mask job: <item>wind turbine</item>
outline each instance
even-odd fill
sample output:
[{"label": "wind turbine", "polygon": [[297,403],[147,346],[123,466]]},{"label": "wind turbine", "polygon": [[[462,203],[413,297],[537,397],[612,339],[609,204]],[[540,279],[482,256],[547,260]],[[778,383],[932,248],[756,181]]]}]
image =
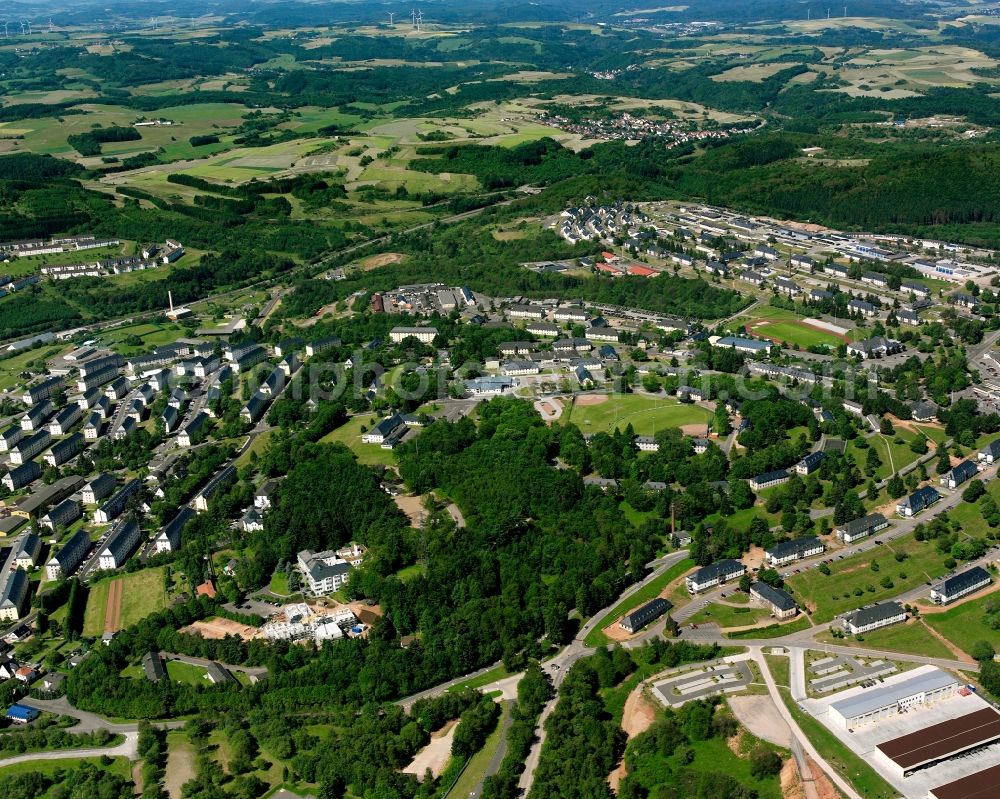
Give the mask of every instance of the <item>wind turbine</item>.
[{"label": "wind turbine", "polygon": [[422,11],[418,9],[417,14],[416,22],[417,26],[417,31],[420,32],[422,23],[423,22],[422,15]]},{"label": "wind turbine", "polygon": [[411,23],[413,28],[417,30],[417,13],[415,9],[411,11]]},{"label": "wind turbine", "polygon": [[4,37],[7,38],[9,37],[8,28],[8,23],[5,19],[3,22],[4,30]]},{"label": "wind turbine", "polygon": [[394,13],[392,12],[388,12],[389,20],[389,25],[390,27],[394,27],[393,22]]},{"label": "wind turbine", "polygon": [[52,19],[53,18],[49,17],[48,22],[48,31],[50,34],[54,32],[53,24]]}]

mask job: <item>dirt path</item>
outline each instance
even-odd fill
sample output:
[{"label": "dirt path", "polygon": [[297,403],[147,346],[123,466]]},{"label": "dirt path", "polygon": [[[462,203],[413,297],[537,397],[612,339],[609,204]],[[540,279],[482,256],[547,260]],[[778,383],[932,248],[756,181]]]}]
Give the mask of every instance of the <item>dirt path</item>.
[{"label": "dirt path", "polygon": [[[624,706],[621,727],[629,740],[646,731],[654,723],[657,709],[644,693],[644,683],[640,683],[629,695]],[[612,790],[617,793],[621,780],[628,774],[624,761],[609,775],[608,782]]]},{"label": "dirt path", "polygon": [[458,721],[453,720],[431,735],[431,741],[421,750],[417,753],[411,762],[402,771],[416,776],[418,780],[422,780],[428,768],[436,779],[444,770],[451,755],[452,742]]},{"label": "dirt path", "polygon": [[110,583],[106,607],[104,627],[104,632],[117,632],[120,628],[120,624],[124,582],[123,578],[117,578]]},{"label": "dirt path", "polygon": [[921,619],[918,622],[929,634],[939,641],[952,653],[956,660],[966,662],[973,664],[976,662],[970,655],[959,648]]},{"label": "dirt path", "polygon": [[422,528],[425,511],[422,503],[423,499],[423,495],[412,496],[396,495],[394,500],[398,507],[406,514],[410,521],[410,526],[417,529]]},{"label": "dirt path", "polygon": [[167,765],[165,770],[164,787],[171,799],[182,799],[182,785],[195,776],[195,760],[193,748],[186,740],[184,743],[168,749]]}]

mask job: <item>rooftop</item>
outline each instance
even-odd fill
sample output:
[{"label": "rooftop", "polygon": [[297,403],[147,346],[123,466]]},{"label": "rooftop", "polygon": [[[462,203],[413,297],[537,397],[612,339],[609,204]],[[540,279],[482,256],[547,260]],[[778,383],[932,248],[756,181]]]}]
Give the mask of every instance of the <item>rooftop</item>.
[{"label": "rooftop", "polygon": [[935,669],[887,687],[866,690],[858,695],[833,703],[829,706],[846,718],[851,718],[868,713],[919,693],[938,689],[958,681],[948,673]]}]

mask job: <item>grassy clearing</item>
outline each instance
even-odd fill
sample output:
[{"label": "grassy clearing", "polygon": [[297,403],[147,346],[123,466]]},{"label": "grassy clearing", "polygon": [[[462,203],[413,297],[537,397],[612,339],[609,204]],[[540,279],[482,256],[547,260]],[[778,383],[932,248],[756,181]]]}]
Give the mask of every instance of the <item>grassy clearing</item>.
[{"label": "grassy clearing", "polygon": [[86,606],[82,633],[83,637],[99,637],[103,634],[107,601],[111,580],[105,580],[90,587]]},{"label": "grassy clearing", "polygon": [[[790,577],[787,583],[804,604],[814,609],[813,616],[816,622],[829,621],[839,614],[867,604],[887,599],[938,578],[945,573],[944,556],[938,553],[933,542],[917,542],[912,535],[907,535],[875,550],[870,550],[831,564],[831,575],[823,575],[819,570],[811,569]],[[902,553],[906,558],[900,563],[895,560],[894,553]],[[888,588],[880,584],[886,576],[893,582]],[[878,571],[873,571],[871,567],[873,560],[878,566]]]},{"label": "grassy clearing", "polygon": [[103,765],[100,758],[78,758],[68,757],[64,759],[52,760],[45,760],[37,759],[0,768],[0,776],[5,778],[27,773],[50,775],[60,771],[75,769],[84,764],[88,764],[97,767],[102,771],[114,773],[125,779],[131,779],[131,765],[128,758],[122,757],[113,758],[111,764]]},{"label": "grassy clearing", "polygon": [[712,602],[693,616],[689,621],[694,624],[716,623],[720,628],[742,627],[755,624],[769,617],[770,613],[767,609],[759,607],[734,607]]},{"label": "grassy clearing", "polygon": [[653,435],[659,430],[693,424],[707,424],[711,419],[710,413],[705,409],[695,405],[686,404],[670,399],[631,394],[612,394],[603,402],[597,405],[583,406],[574,403],[562,417],[564,424],[575,423],[584,433],[611,432],[616,429],[624,430],[630,423],[637,435]]},{"label": "grassy clearing", "polygon": [[455,692],[467,689],[478,689],[511,675],[506,670],[502,664],[490,669],[477,677],[471,678],[455,685],[448,689],[449,692]]},{"label": "grassy clearing", "polygon": [[936,638],[918,621],[896,625],[867,633],[854,638],[836,639],[827,633],[822,634],[817,640],[824,643],[834,643],[847,646],[898,652],[952,660],[955,656],[943,643]]},{"label": "grassy clearing", "polygon": [[384,450],[377,444],[366,444],[361,441],[362,427],[369,429],[373,426],[373,418],[377,424],[378,419],[367,415],[360,415],[352,418],[342,426],[326,435],[321,441],[342,443],[350,449],[357,455],[359,463],[366,465],[394,465],[396,461],[392,450]]},{"label": "grassy clearing", "polygon": [[989,626],[987,618],[987,608],[1000,602],[1000,592],[994,590],[991,594],[955,607],[940,613],[928,613],[921,618],[936,631],[968,654],[977,641],[984,640],[997,642],[998,632]]},{"label": "grassy clearing", "polygon": [[790,659],[788,656],[764,654],[764,656],[770,671],[777,685],[786,688],[790,687]]},{"label": "grassy clearing", "polygon": [[490,762],[500,745],[502,734],[502,729],[506,719],[510,714],[510,702],[505,702],[501,705],[502,713],[495,730],[488,737],[483,746],[469,761],[461,775],[449,792],[450,797],[469,797],[484,777]]},{"label": "grassy clearing", "polygon": [[727,633],[726,637],[734,640],[745,639],[759,639],[778,638],[808,629],[812,626],[808,617],[801,615],[796,619],[786,624],[776,624],[765,627],[738,632]]},{"label": "grassy clearing", "polygon": [[173,681],[196,686],[205,686],[209,684],[207,678],[207,672],[205,668],[184,662],[173,660],[169,660],[166,664],[166,669],[168,677]]},{"label": "grassy clearing", "polygon": [[669,584],[684,574],[696,565],[692,559],[685,559],[667,569],[662,575],[648,583],[627,598],[618,603],[612,610],[603,617],[585,638],[585,643],[589,646],[599,646],[609,643],[607,636],[602,632],[604,628],[616,621],[620,616],[634,608],[660,595]]}]

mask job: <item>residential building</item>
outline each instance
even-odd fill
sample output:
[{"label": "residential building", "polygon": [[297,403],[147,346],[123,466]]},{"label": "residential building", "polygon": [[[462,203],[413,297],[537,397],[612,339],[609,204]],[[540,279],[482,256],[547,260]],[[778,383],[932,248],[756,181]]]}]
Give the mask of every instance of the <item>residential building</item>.
[{"label": "residential building", "polygon": [[853,635],[861,634],[905,621],[907,617],[906,611],[900,603],[894,601],[890,601],[857,610],[843,618],[842,624],[846,633]]},{"label": "residential building", "polygon": [[382,444],[396,432],[401,428],[405,426],[402,418],[399,413],[382,420],[374,427],[362,435],[362,443],[371,443]]},{"label": "residential building", "polygon": [[17,621],[21,616],[24,609],[29,587],[28,574],[23,570],[18,568],[6,578],[0,589],[0,620],[9,621]]},{"label": "residential building", "polygon": [[688,591],[693,594],[701,591],[739,578],[746,573],[746,567],[742,562],[730,559],[725,559],[703,567],[687,577],[685,582]]},{"label": "residential building", "polygon": [[238,476],[235,467],[231,464],[226,466],[216,474],[196,496],[194,502],[195,509],[202,512],[208,510],[210,501],[218,492],[227,488],[236,482]]},{"label": "residential building", "polygon": [[641,607],[624,616],[619,623],[620,627],[630,634],[635,633],[670,610],[672,606],[667,600],[657,597]]},{"label": "residential building", "polygon": [[58,390],[64,386],[64,379],[61,377],[50,377],[40,382],[26,388],[21,398],[25,405],[34,405],[44,400],[48,399]]},{"label": "residential building", "polygon": [[473,396],[493,395],[500,394],[514,387],[514,382],[511,378],[503,376],[492,377],[486,376],[464,381],[465,391]]},{"label": "residential building", "polygon": [[897,504],[896,510],[901,516],[910,517],[915,516],[928,507],[940,500],[941,496],[937,490],[930,486],[925,486],[920,488],[909,496]]},{"label": "residential building", "polygon": [[54,436],[59,436],[64,435],[82,418],[82,410],[78,404],[72,403],[60,410],[52,420],[48,422],[47,428],[49,433]]},{"label": "residential building", "polygon": [[824,451],[820,451],[810,452],[794,466],[794,470],[797,475],[806,476],[817,470],[824,459],[826,455]]},{"label": "residential building", "polygon": [[129,500],[133,496],[138,495],[141,489],[141,482],[134,477],[126,483],[94,512],[94,521],[98,524],[107,524],[114,520],[124,511]]},{"label": "residential building", "polygon": [[23,464],[28,460],[32,459],[45,450],[51,442],[51,434],[46,430],[41,430],[18,442],[10,451],[8,458],[12,464]]},{"label": "residential building", "polygon": [[5,714],[7,719],[14,724],[27,724],[37,719],[42,712],[31,706],[15,703],[9,707]]},{"label": "residential building", "polygon": [[967,595],[975,592],[991,584],[992,578],[989,572],[980,566],[975,566],[941,582],[932,587],[929,598],[938,605],[945,605]]},{"label": "residential building", "polygon": [[846,544],[868,536],[888,526],[888,522],[884,516],[876,513],[843,524],[833,529],[835,536]]},{"label": "residential building", "polygon": [[139,525],[134,521],[129,520],[121,523],[112,531],[99,555],[98,568],[102,570],[109,570],[116,569],[123,565],[134,551],[140,542],[141,532]]},{"label": "residential building", "polygon": [[[30,408],[20,419],[20,424],[22,431],[29,432],[39,430],[44,424],[55,412],[54,406],[49,400],[45,400]],[[7,449],[12,449],[16,442],[15,442]]]},{"label": "residential building", "polygon": [[894,312],[897,320],[901,323],[913,326],[919,326],[922,324],[922,320],[916,312],[908,309],[901,309]]},{"label": "residential building", "polygon": [[260,510],[266,510],[272,506],[272,498],[278,485],[278,480],[272,479],[264,482],[260,487],[256,489],[254,496],[254,507]]},{"label": "residential building", "polygon": [[877,307],[871,303],[862,300],[854,299],[847,304],[847,309],[849,313],[856,313],[870,318],[878,316],[879,311]]},{"label": "residential building", "polygon": [[968,460],[964,460],[948,471],[940,476],[940,484],[948,488],[953,489],[975,476],[978,472],[978,468],[976,464]]},{"label": "residential building", "polygon": [[769,566],[774,567],[779,567],[800,559],[806,558],[821,554],[826,550],[822,541],[816,537],[804,537],[778,543],[765,552],[766,559]]},{"label": "residential building", "polygon": [[390,341],[394,343],[399,343],[410,337],[415,338],[420,342],[426,344],[431,344],[438,334],[437,328],[432,327],[395,327],[389,332]]},{"label": "residential building", "polygon": [[332,550],[316,553],[309,550],[303,550],[297,556],[299,569],[302,574],[308,593],[314,596],[320,596],[334,592],[346,584],[353,569],[352,565]]},{"label": "residential building", "polygon": [[536,336],[556,338],[560,332],[560,328],[554,324],[542,321],[532,321],[525,327],[526,331]]},{"label": "residential building", "polygon": [[749,480],[749,485],[752,490],[757,491],[783,484],[791,478],[788,471],[784,469],[780,469],[757,476]]},{"label": "residential building", "polygon": [[142,664],[145,675],[148,680],[155,683],[162,681],[166,676],[166,672],[161,654],[158,652],[151,651],[142,657]]},{"label": "residential building", "polygon": [[529,305],[515,304],[506,309],[507,316],[511,318],[531,319],[540,320],[545,318],[545,311],[542,307]]},{"label": "residential building", "polygon": [[163,528],[157,536],[154,542],[154,552],[157,554],[165,552],[176,551],[180,546],[183,529],[196,514],[194,510],[189,507],[183,507]]},{"label": "residential building", "polygon": [[331,336],[315,340],[306,344],[305,352],[308,357],[312,357],[323,352],[339,347],[342,343],[340,338],[335,336]]},{"label": "residential building", "polygon": [[259,421],[263,416],[271,401],[270,397],[258,391],[251,395],[247,402],[241,410],[241,418],[247,422],[253,424]]},{"label": "residential building", "polygon": [[58,467],[69,461],[83,450],[85,438],[81,432],[76,432],[70,436],[54,443],[50,449],[43,455],[43,459],[46,464],[53,467]]},{"label": "residential building", "polygon": [[12,468],[5,474],[2,481],[9,491],[15,491],[28,485],[42,476],[42,470],[39,464],[33,460]]},{"label": "residential building", "polygon": [[194,443],[198,443],[204,436],[207,432],[210,418],[207,413],[200,411],[181,431],[178,435],[177,440],[178,445],[185,448],[189,447]]},{"label": "residential building", "polygon": [[640,451],[651,452],[659,452],[659,444],[654,436],[636,436],[634,440],[636,446]]},{"label": "residential building", "polygon": [[101,430],[103,426],[103,418],[100,412],[93,411],[89,413],[82,429],[84,439],[88,441],[95,441],[99,438]]},{"label": "residential building", "polygon": [[76,499],[68,498],[51,508],[49,512],[40,520],[40,524],[52,530],[55,530],[60,527],[67,527],[82,516],[82,512],[80,504]]},{"label": "residential building", "polygon": [[69,577],[80,565],[90,550],[92,545],[86,530],[80,529],[50,558],[46,565],[47,579],[52,580],[57,580],[64,577]]},{"label": "residential building", "polygon": [[911,415],[914,420],[920,422],[930,422],[937,419],[938,407],[935,403],[927,401],[922,401],[911,406]]},{"label": "residential building", "polygon": [[6,452],[23,438],[25,431],[20,424],[14,423],[0,433],[0,452]]},{"label": "residential building", "polygon": [[114,476],[107,473],[103,473],[91,479],[82,489],[82,500],[84,504],[92,505],[96,504],[113,493],[117,484]]},{"label": "residential building", "polygon": [[979,462],[984,462],[988,464],[992,464],[996,461],[1000,461],[1000,439],[996,439],[988,444],[978,452],[978,458]]},{"label": "residential building", "polygon": [[19,568],[29,571],[37,565],[41,550],[41,541],[38,535],[29,532],[20,537],[14,557],[14,564]]},{"label": "residential building", "polygon": [[501,366],[501,371],[504,376],[514,376],[537,375],[540,371],[538,364],[532,361],[522,360],[514,360],[506,363]]},{"label": "residential building", "polygon": [[782,589],[776,588],[766,583],[756,582],[750,586],[750,597],[771,610],[771,615],[780,620],[795,616],[798,611],[797,604],[790,594]]}]

